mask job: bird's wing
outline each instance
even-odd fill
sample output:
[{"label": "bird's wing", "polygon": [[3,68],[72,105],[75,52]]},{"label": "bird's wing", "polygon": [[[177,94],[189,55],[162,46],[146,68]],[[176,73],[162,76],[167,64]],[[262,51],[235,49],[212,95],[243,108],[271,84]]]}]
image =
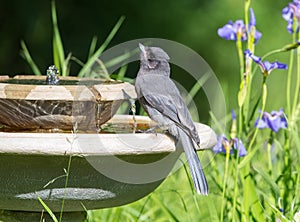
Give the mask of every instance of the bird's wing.
[{"label": "bird's wing", "polygon": [[163,115],[167,117],[173,121],[179,127],[184,131],[198,144],[200,144],[200,140],[198,134],[198,133],[193,122],[188,109],[186,105],[182,99],[177,89],[175,90],[170,91],[172,92],[168,92],[167,96],[162,94],[158,94],[150,93],[152,94],[147,94],[143,96],[145,100],[150,106],[158,111]]},{"label": "bird's wing", "polygon": [[178,106],[178,115],[180,122],[181,128],[195,141],[197,145],[200,145],[200,140],[197,129],[196,128],[189,111],[185,103],[182,99],[183,98],[179,97],[180,102],[180,106]]},{"label": "bird's wing", "polygon": [[177,109],[173,102],[168,96],[152,94],[148,94],[143,96],[145,100],[150,106],[158,111],[163,115],[167,117],[176,123],[179,123],[179,118],[177,115]]}]

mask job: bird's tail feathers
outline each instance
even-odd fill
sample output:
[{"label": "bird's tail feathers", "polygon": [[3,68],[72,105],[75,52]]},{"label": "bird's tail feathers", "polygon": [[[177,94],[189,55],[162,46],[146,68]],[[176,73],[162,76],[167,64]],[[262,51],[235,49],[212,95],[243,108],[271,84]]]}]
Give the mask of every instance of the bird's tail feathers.
[{"label": "bird's tail feathers", "polygon": [[183,130],[179,129],[178,129],[183,148],[189,165],[191,174],[194,184],[197,193],[204,195],[208,195],[208,186],[207,181],[202,168],[200,161],[193,143],[193,141]]}]

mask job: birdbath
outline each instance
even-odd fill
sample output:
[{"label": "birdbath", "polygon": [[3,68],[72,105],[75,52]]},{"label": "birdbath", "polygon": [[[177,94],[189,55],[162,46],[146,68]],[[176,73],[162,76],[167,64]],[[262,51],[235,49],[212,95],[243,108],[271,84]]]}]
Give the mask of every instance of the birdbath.
[{"label": "birdbath", "polygon": [[[40,78],[19,76],[12,81],[8,78],[2,79],[0,83],[0,122],[3,126],[0,133],[0,161],[2,165],[0,169],[0,208],[2,212],[0,219],[15,221],[36,221],[40,220],[43,208],[39,198],[57,215],[63,208],[63,221],[84,221],[86,210],[106,208],[118,206],[133,202],[147,195],[159,186],[170,172],[182,152],[180,148],[176,149],[173,139],[163,132],[153,133],[133,133],[134,129],[147,129],[155,124],[146,116],[114,115],[120,105],[129,96],[135,98],[134,87],[127,83],[86,82],[79,85],[60,85],[56,86],[38,85],[32,85],[31,80]],[[206,125],[195,123],[201,140],[201,149],[210,149],[216,142],[216,137],[213,131]],[[72,77],[69,81],[78,81]]]}]

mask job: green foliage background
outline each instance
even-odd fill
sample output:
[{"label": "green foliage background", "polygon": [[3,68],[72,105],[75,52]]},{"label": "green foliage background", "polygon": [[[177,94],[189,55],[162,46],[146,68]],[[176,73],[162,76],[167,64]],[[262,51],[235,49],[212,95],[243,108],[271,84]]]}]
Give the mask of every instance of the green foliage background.
[{"label": "green foliage background", "polygon": [[[164,38],[179,42],[197,51],[210,65],[219,79],[226,97],[227,110],[237,107],[237,95],[240,79],[237,53],[235,43],[221,39],[217,34],[217,30],[230,20],[243,19],[244,2],[239,0],[228,0],[220,1],[216,0],[156,1],[107,1],[78,1],[65,0],[56,2],[59,26],[66,54],[70,52],[79,59],[84,60],[87,56],[90,43],[94,35],[98,36],[100,46],[120,16],[125,15],[126,19],[110,46],[130,40],[140,38]],[[224,156],[218,155],[205,169],[211,189],[210,197],[204,197],[194,194],[184,168],[173,174],[151,195],[135,203],[122,207],[88,212],[88,221],[113,221],[117,218],[121,221],[191,221],[203,219],[203,221],[218,221],[220,208],[224,209],[225,218],[242,218],[231,213],[234,184],[229,180],[226,192],[226,205],[222,208],[221,203],[222,185],[224,177]],[[20,48],[20,40],[24,39],[33,58],[41,69],[46,71],[47,67],[53,63],[52,56],[52,31],[50,3],[35,0],[23,1],[12,0],[3,2],[0,9],[0,74],[16,74],[31,73],[30,67],[26,63],[19,55]],[[283,174],[286,170],[282,165],[284,154],[280,146],[274,153],[276,160],[270,175],[265,174],[267,157],[263,148],[258,150],[257,155],[252,159],[251,168],[235,171],[235,163],[229,167],[229,172],[238,175],[250,197],[248,203],[244,197],[247,192],[236,193],[238,213],[247,210],[247,204],[251,202],[251,218],[261,218],[266,216],[266,221],[273,221],[280,215],[278,198],[285,194],[283,201],[288,213],[288,218],[292,218],[298,207],[298,189],[288,190],[294,184],[284,183],[290,180],[299,185],[299,174],[295,170],[296,151],[294,146],[288,156],[290,163],[286,166],[294,171]],[[286,30],[286,24],[281,15],[282,8],[286,6],[289,1],[259,1],[254,0],[251,5],[254,9],[257,21],[257,29],[262,32],[263,36],[256,49],[255,54],[261,56],[271,50],[279,48],[291,42],[291,36]],[[276,110],[286,106],[286,71],[275,70],[267,80],[268,90],[267,111]],[[200,115],[200,122],[209,123],[209,107],[204,95],[201,91],[195,98]],[[195,84],[180,69],[174,67],[172,77],[188,90]],[[289,53],[282,53],[268,58],[269,62],[276,60],[288,64]],[[254,87],[253,94],[260,93],[262,78],[260,74],[256,72]],[[129,68],[128,77],[134,78],[138,69],[137,63]],[[259,134],[257,146],[259,149],[268,135]],[[71,69],[71,74],[76,75],[80,67],[74,63]],[[247,181],[242,175],[246,175],[243,170],[251,172],[251,180]],[[289,131],[290,136],[297,135],[298,130]],[[295,139],[298,144],[300,139]]]},{"label": "green foliage background", "polygon": [[[221,2],[216,0],[156,1],[137,1],[108,0],[100,1],[92,0],[87,2],[76,0],[56,1],[59,26],[66,54],[70,52],[79,59],[84,60],[88,53],[89,44],[95,34],[99,39],[98,44],[102,43],[118,19],[122,15],[126,16],[124,23],[110,45],[111,46],[133,39],[150,37],[169,39],[183,44],[198,52],[210,65],[220,80],[224,90],[228,91],[226,96],[228,107],[236,107],[236,98],[232,97],[238,90],[239,82],[237,54],[233,42],[226,42],[217,36],[217,29],[230,20],[243,19],[243,1],[237,0],[225,0]],[[10,75],[33,72],[19,54],[20,48],[20,40],[24,39],[33,58],[41,70],[46,71],[47,67],[52,64],[52,33],[50,1],[29,0],[25,1],[11,0],[1,2],[0,13],[0,74],[6,74]],[[257,19],[257,28],[264,33],[255,54],[261,55],[270,50],[290,42],[291,37],[286,30],[286,23],[281,16],[281,9],[287,5],[288,1],[252,1]],[[286,75],[278,71],[271,79],[269,91],[276,99],[269,101],[268,105],[273,109],[278,109],[278,106],[283,106],[284,101],[283,94],[279,91],[284,90],[281,84]],[[203,104],[198,107],[200,111],[201,122],[207,122],[209,108],[203,94],[199,93],[195,100]],[[176,81],[181,82],[186,89],[190,89],[194,83],[178,70],[174,69],[172,76]],[[74,63],[71,68],[71,74],[76,75],[80,67]],[[129,70],[129,77],[135,77],[138,67],[134,67]],[[281,55],[275,57],[282,62],[287,62],[287,56]]]}]

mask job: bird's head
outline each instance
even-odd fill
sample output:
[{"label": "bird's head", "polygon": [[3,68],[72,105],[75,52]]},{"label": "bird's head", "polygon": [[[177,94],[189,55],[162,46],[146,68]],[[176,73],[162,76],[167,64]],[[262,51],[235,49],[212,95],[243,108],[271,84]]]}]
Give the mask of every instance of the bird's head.
[{"label": "bird's head", "polygon": [[139,42],[139,47],[141,51],[140,58],[141,56],[141,62],[147,65],[149,69],[153,69],[157,68],[158,65],[163,62],[168,62],[169,58],[170,59],[167,53],[162,49],[158,47],[151,47],[145,46],[140,43]]}]

